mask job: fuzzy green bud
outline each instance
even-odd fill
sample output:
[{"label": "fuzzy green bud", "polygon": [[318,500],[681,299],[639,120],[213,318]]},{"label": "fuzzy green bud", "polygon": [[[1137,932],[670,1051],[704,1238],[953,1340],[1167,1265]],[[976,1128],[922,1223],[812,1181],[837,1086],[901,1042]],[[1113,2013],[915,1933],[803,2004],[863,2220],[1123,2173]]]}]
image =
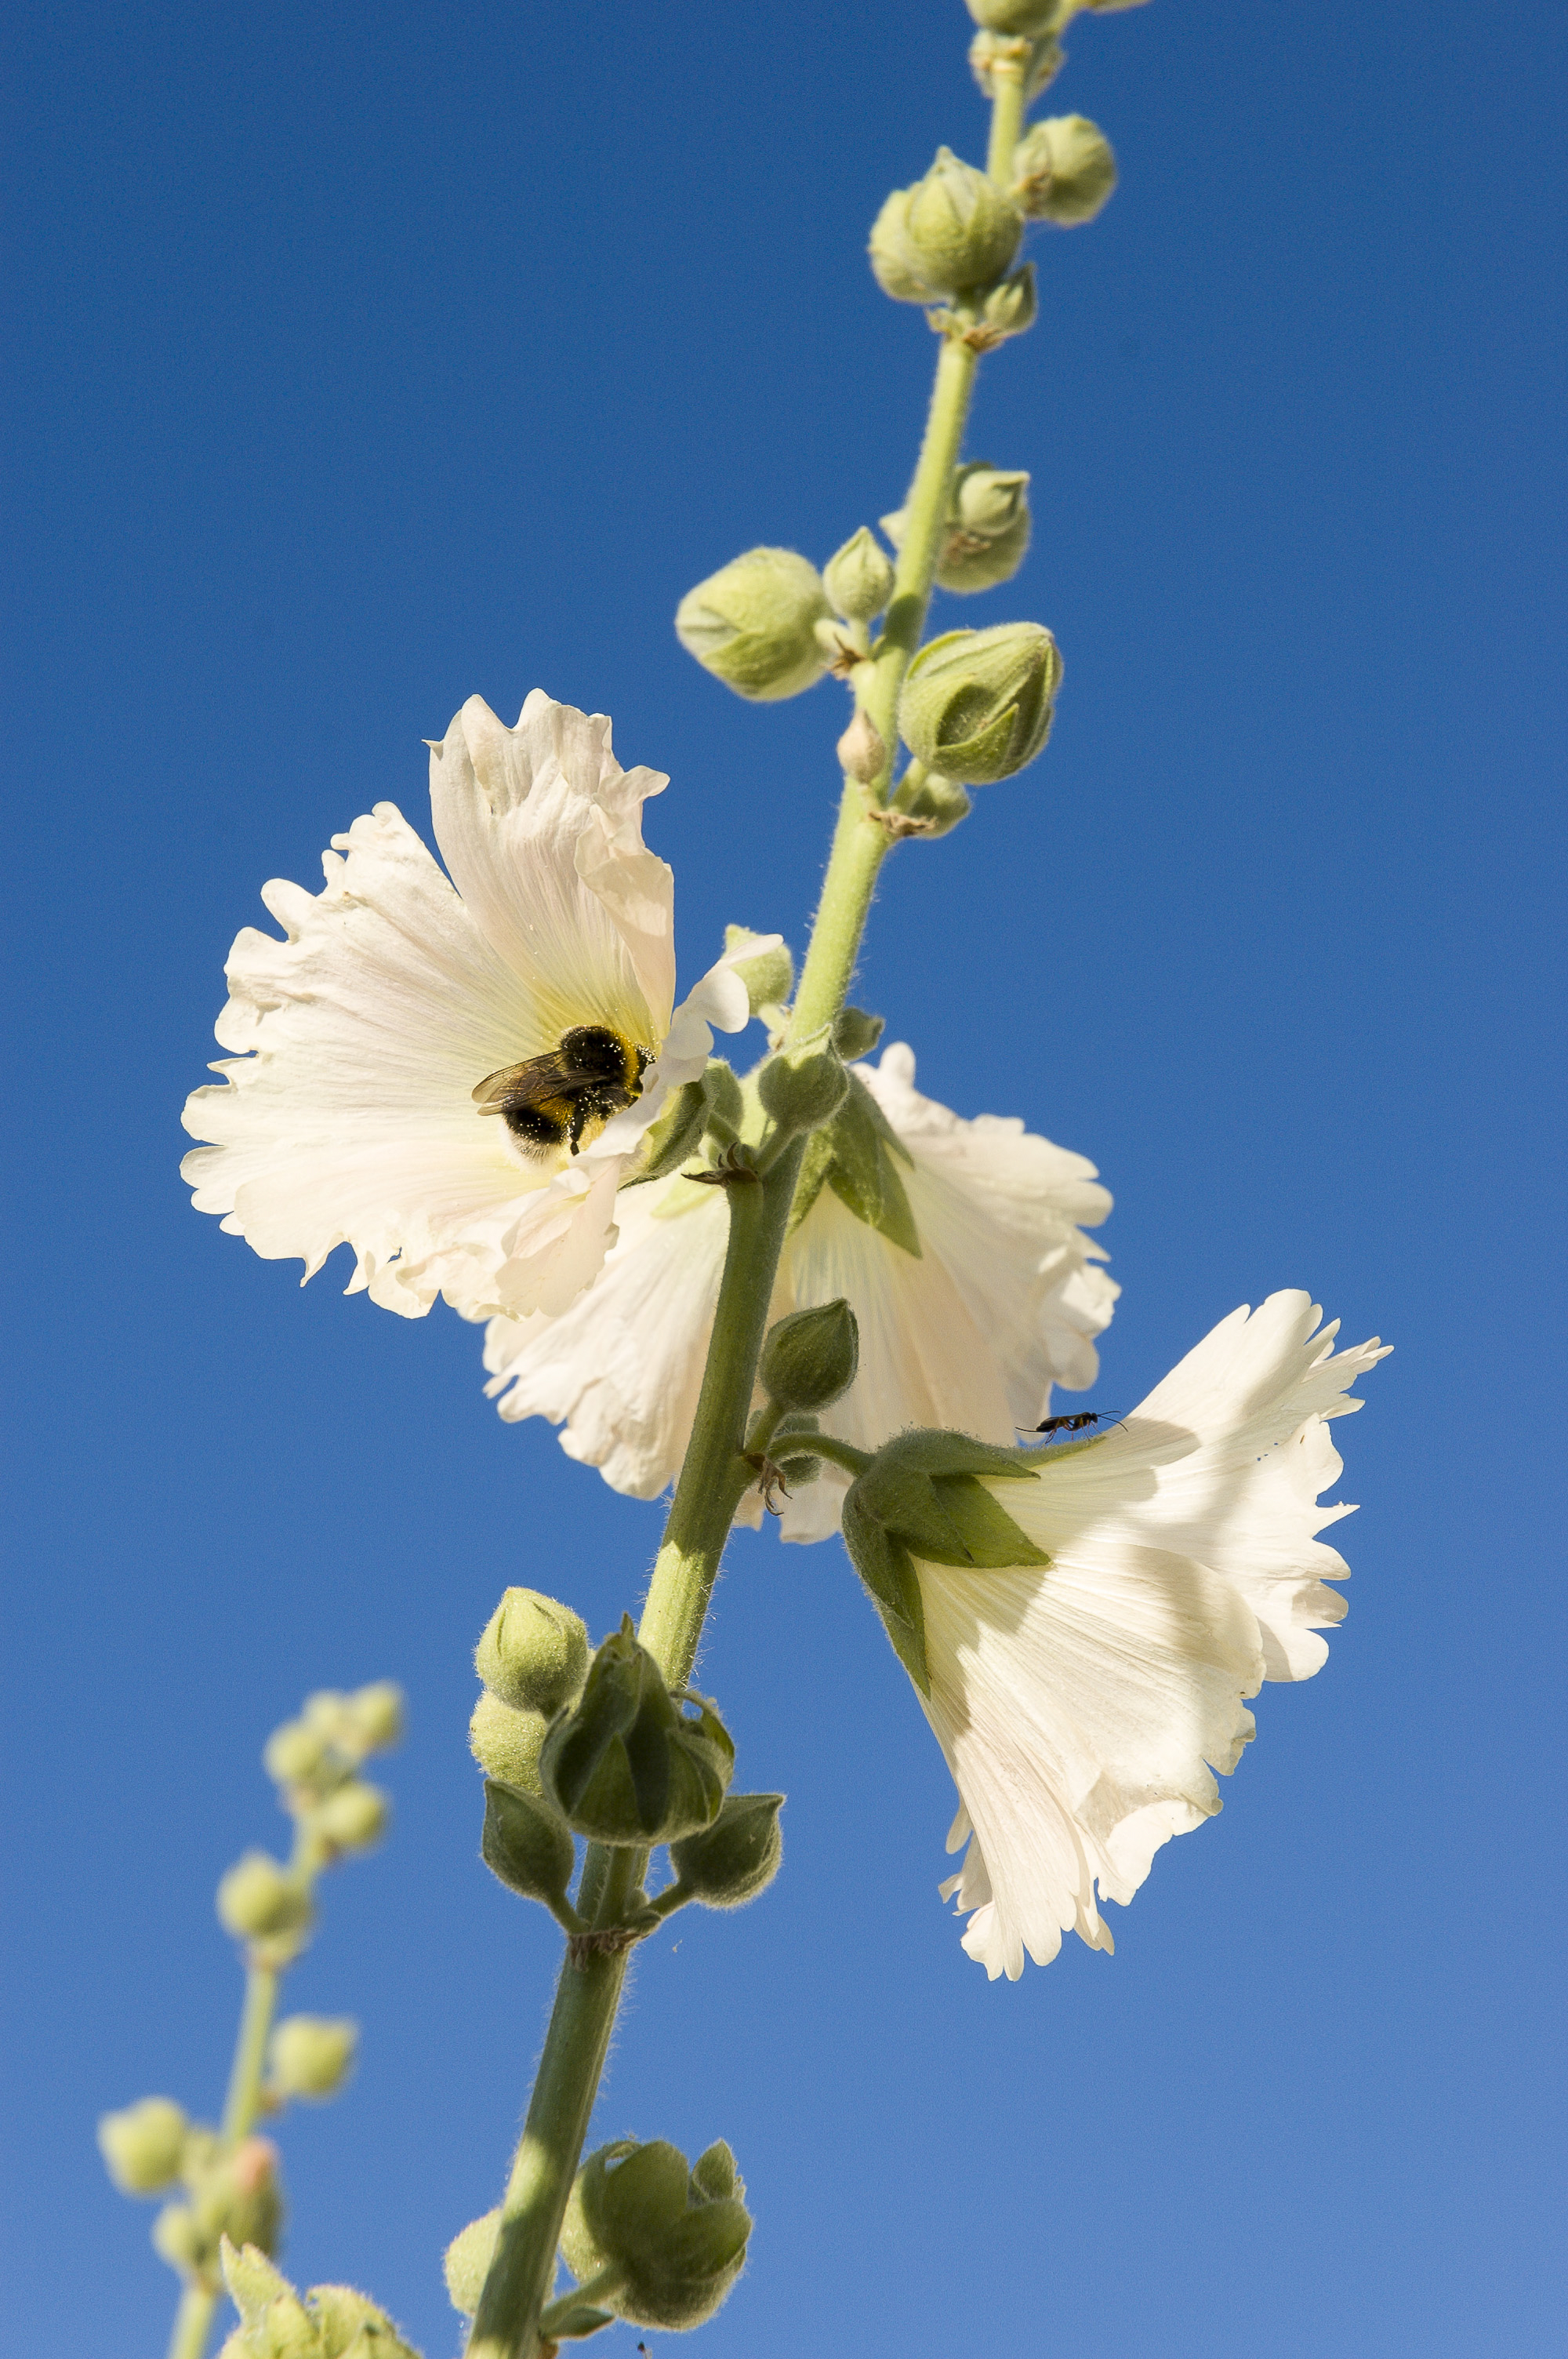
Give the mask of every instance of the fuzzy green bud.
[{"label": "fuzzy green bud", "polygon": [[496,2207],[468,2224],[449,2244],[444,2255],[443,2271],[449,2295],[454,2308],[461,2314],[470,2318],[475,2314],[493,2255],[501,2223],[501,2207]]},{"label": "fuzzy green bud", "polygon": [[870,250],[873,272],[884,291],[901,300],[926,302],[936,297],[988,285],[1011,270],[1022,234],[1022,219],[1012,201],[982,173],[941,147],[926,176],[908,190],[895,191],[885,203],[872,230]]},{"label": "fuzzy green bud", "polygon": [[891,598],[894,583],[894,568],[867,527],[860,527],[838,551],[824,570],[824,585],[835,613],[852,622],[871,622],[882,613]]},{"label": "fuzzy green bud", "polygon": [[405,1726],[406,1701],[401,1687],[390,1680],[372,1682],[355,1691],[350,1699],[351,1716],[362,1756],[389,1750],[401,1743]]},{"label": "fuzzy green bud", "polygon": [[122,2111],[102,2115],[97,2131],[99,2147],[112,2180],[121,2191],[130,2195],[149,2195],[162,2191],[178,2176],[189,2124],[183,2109],[171,2099],[149,2096]]},{"label": "fuzzy green bud", "polygon": [[759,1382],[774,1404],[788,1411],[816,1413],[839,1399],[854,1382],[858,1371],[859,1342],[857,1319],[847,1300],[841,1298],[820,1306],[798,1310],[778,1321],[767,1334],[759,1363]]},{"label": "fuzzy green bud", "polygon": [[314,2286],[302,2299],[291,2284],[254,2245],[239,2249],[225,2236],[222,2247],[222,2274],[242,2321],[222,2347],[218,2359],[418,2359],[386,2313],[368,2297],[349,2286]]},{"label": "fuzzy green bud", "polygon": [[[998,469],[984,462],[970,462],[957,471],[949,500],[935,577],[938,586],[961,595],[991,587],[1011,577],[1019,569],[1029,544],[1032,525],[1027,495],[1031,478],[1027,471]],[[901,510],[882,519],[883,527],[897,546],[902,546],[908,512]]]},{"label": "fuzzy green bud", "polygon": [[275,1730],[264,1748],[263,1762],[267,1774],[281,1787],[304,1787],[338,1782],[345,1773],[342,1759],[333,1749],[324,1730],[301,1719],[287,1722]]},{"label": "fuzzy green bud", "polygon": [[474,1657],[475,1669],[488,1690],[514,1709],[537,1711],[548,1717],[576,1699],[587,1675],[589,1647],[586,1625],[570,1608],[534,1590],[513,1586],[506,1591],[481,1635]]},{"label": "fuzzy green bud", "polygon": [[1114,154],[1103,133],[1087,118],[1076,114],[1042,120],[1032,125],[1014,150],[1012,195],[1022,211],[1032,219],[1045,219],[1063,226],[1082,224],[1097,217],[1115,190],[1118,175]]},{"label": "fuzzy green bud", "polygon": [[545,1801],[489,1779],[485,1782],[485,1810],[481,1855],[498,1879],[519,1895],[554,1908],[563,1901],[576,1864],[571,1833]]},{"label": "fuzzy green bud", "polygon": [[694,2328],[714,2316],[743,2267],[752,2222],[733,2156],[722,2141],[707,2150],[689,2170],[685,2157],[668,2142],[622,2140],[601,2148],[585,2162],[574,2184],[561,2234],[561,2250],[579,2284],[613,2268],[621,2278],[618,2288],[600,2298],[628,2323],[677,2332]]},{"label": "fuzzy green bud", "polygon": [[552,1725],[540,1759],[545,1793],[576,1832],[611,1845],[642,1845],[671,1841],[710,1825],[717,1817],[733,1770],[734,1747],[713,1709],[697,1698],[697,1715],[689,1718],[670,1696],[655,1660],[638,1643],[629,1617],[598,1649],[579,1704]]},{"label": "fuzzy green bud", "polygon": [[843,1102],[849,1088],[842,1063],[826,1035],[821,1040],[796,1049],[782,1051],[768,1060],[757,1076],[758,1097],[764,1111],[783,1129],[791,1133],[813,1130],[830,1120]]},{"label": "fuzzy green bud", "polygon": [[285,2018],[274,2029],[268,2048],[268,2074],[271,2092],[278,2097],[324,2101],[336,2095],[346,2082],[355,2060],[360,2033],[353,2019],[323,2017],[301,2014]]},{"label": "fuzzy green bud", "polygon": [[328,1795],[311,1815],[310,1827],[315,1837],[334,1854],[349,1854],[371,1849],[384,1837],[390,1821],[390,1801],[385,1792],[366,1781],[353,1777]]},{"label": "fuzzy green bud", "polygon": [[916,822],[916,831],[924,840],[935,840],[946,834],[968,815],[973,807],[971,799],[965,788],[918,765],[912,766],[890,803],[889,810]]},{"label": "fuzzy green bud", "polygon": [[789,549],[762,547],[748,551],[687,592],[676,612],[676,628],[682,644],[705,668],[741,695],[755,701],[775,701],[795,695],[813,686],[826,669],[815,625],[831,615],[820,576],[806,559]]},{"label": "fuzzy green bud", "polygon": [[540,1794],[539,1756],[549,1723],[542,1713],[520,1711],[504,1703],[487,1689],[481,1693],[470,1721],[469,1749],[487,1776],[516,1790],[536,1796]]},{"label": "fuzzy green bud", "polygon": [[671,1847],[671,1857],[679,1883],[693,1898],[710,1908],[724,1909],[741,1907],[760,1895],[777,1873],[782,1858],[782,1838],[778,1819],[784,1797],[777,1794],[728,1794],[717,1821],[704,1832],[685,1839]]},{"label": "fuzzy green bud", "polygon": [[836,749],[843,773],[863,786],[874,786],[888,767],[888,747],[868,712],[862,707],[858,707],[849,725],[839,737]]},{"label": "fuzzy green bud", "polygon": [[[742,926],[728,925],[725,930],[725,949],[734,970],[746,985],[750,1010],[754,1017],[769,1007],[787,1003],[794,985],[794,962],[789,949],[775,937],[760,935]],[[744,955],[745,945],[753,941],[763,945],[754,956]]]},{"label": "fuzzy green bud", "polygon": [[993,783],[1014,775],[1040,754],[1049,735],[1063,665],[1051,632],[1036,625],[1018,624],[946,634],[918,651],[906,675],[900,705],[900,729],[913,755],[944,777],[962,785]]},{"label": "fuzzy green bud", "polygon": [[166,2205],[153,2226],[152,2242],[161,2256],[184,2276],[210,2281],[215,2273],[222,2240],[229,2236],[237,2246],[254,2245],[264,2256],[274,2248],[281,2226],[284,2209],[277,2174],[277,2150],[270,2140],[254,2136],[242,2139],[231,2154],[201,2172],[186,2171],[191,2186],[190,2201]]},{"label": "fuzzy green bud", "polygon": [[1034,266],[1030,263],[1000,282],[987,294],[980,309],[979,330],[988,347],[1026,332],[1034,325],[1039,311]]},{"label": "fuzzy green bud", "polygon": [[263,1940],[300,1931],[309,1924],[313,1913],[311,1901],[304,1886],[270,1855],[254,1849],[245,1854],[221,1879],[217,1896],[217,1912],[223,1928],[237,1939]]},{"label": "fuzzy green bud", "polygon": [[988,100],[996,101],[1002,81],[1022,82],[1026,102],[1033,99],[1054,79],[1066,59],[1054,35],[1046,34],[1035,39],[983,29],[975,35],[968,57],[976,81]]},{"label": "fuzzy green bud", "polygon": [[833,1031],[834,1045],[842,1059],[849,1063],[868,1056],[879,1042],[885,1028],[885,1019],[852,1006],[846,1006],[835,1021]]}]

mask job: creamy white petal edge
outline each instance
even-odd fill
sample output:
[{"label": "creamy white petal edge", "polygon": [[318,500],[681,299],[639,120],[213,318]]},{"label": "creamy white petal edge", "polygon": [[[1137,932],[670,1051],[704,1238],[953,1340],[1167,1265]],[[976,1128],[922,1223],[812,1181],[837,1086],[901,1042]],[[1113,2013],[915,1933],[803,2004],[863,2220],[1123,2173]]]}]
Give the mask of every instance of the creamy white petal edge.
[{"label": "creamy white petal edge", "polygon": [[[1119,1288],[1097,1265],[1105,1256],[1078,1225],[1101,1222],[1111,1204],[1089,1161],[1027,1133],[1018,1118],[963,1119],[914,1090],[913,1051],[894,1043],[877,1065],[857,1068],[914,1158],[901,1170],[924,1249],[918,1259],[860,1223],[827,1187],[785,1246],[770,1318],[844,1295],[860,1323],[860,1372],[853,1391],[823,1419],[826,1430],[869,1449],[910,1425],[950,1427],[1003,1445],[1044,1416],[1053,1382],[1086,1387],[1098,1372],[1093,1338],[1108,1324]],[[492,1321],[484,1355],[503,1419],[542,1415],[565,1425],[561,1446],[625,1493],[651,1498],[675,1479],[690,1431],[723,1261],[727,1215],[719,1192],[676,1178],[626,1190],[617,1210],[621,1236],[596,1287],[561,1316]],[[836,1530],[847,1478],[832,1469],[783,1503],[782,1535],[814,1541]],[[741,1520],[757,1522],[763,1507],[752,1494]]]},{"label": "creamy white petal edge", "polygon": [[[193,1092],[182,1120],[203,1145],[183,1160],[196,1203],[267,1257],[301,1256],[307,1281],[345,1241],[357,1255],[350,1288],[406,1316],[424,1315],[438,1293],[470,1317],[560,1310],[594,1278],[615,1235],[616,1187],[670,1090],[702,1071],[715,1027],[738,1030],[748,1019],[747,992],[727,956],[674,1012],[673,875],[642,843],[641,805],[668,781],[648,768],[621,769],[605,715],[588,716],[535,690],[510,729],[476,696],[466,704],[429,758],[435,833],[451,880],[394,805],[383,802],[332,841],[320,895],[276,880],[261,895],[286,938],[243,929],[227,963],[230,997],[216,1027],[225,1082]],[[657,1056],[642,1096],[573,1158],[524,1157],[502,1119],[479,1114],[471,1092],[492,1071],[549,1050],[573,1025],[608,1024]]]},{"label": "creamy white petal edge", "polygon": [[1343,1558],[1313,1535],[1353,1509],[1316,1503],[1343,1470],[1327,1422],[1362,1406],[1345,1393],[1385,1352],[1376,1340],[1333,1356],[1335,1333],[1305,1293],[1288,1290],[1227,1317],[1105,1439],[1045,1461],[1038,1481],[1001,1481],[989,1486],[1050,1564],[991,1572],[919,1564],[931,1692],[925,1706],[963,1802],[946,1847],[970,1843],[961,1872],[940,1888],[969,1918],[962,1945],[994,1978],[1055,1957],[1064,1930],[1107,1951],[1114,1946],[1094,1897],[1130,1902],[1160,1845],[1220,1810],[1214,1771],[1230,1772],[1255,1729],[1245,1702],[1265,1680],[1309,1678],[1328,1655],[1319,1629],[1344,1618],[1345,1600],[1323,1583],[1348,1576]]}]

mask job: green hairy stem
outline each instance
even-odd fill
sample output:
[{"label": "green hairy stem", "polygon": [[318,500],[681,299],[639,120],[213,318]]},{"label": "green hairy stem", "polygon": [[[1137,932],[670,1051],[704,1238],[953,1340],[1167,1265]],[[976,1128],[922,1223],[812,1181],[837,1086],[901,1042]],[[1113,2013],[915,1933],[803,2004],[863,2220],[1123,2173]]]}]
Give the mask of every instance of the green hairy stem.
[{"label": "green hairy stem", "polygon": [[[220,2132],[225,2150],[232,2151],[251,2131],[259,2113],[266,2049],[281,1980],[277,1968],[250,1964]],[[198,2281],[185,2287],[178,2307],[167,2359],[202,2359],[210,2339],[220,2294]]]},{"label": "green hairy stem", "polygon": [[[501,2232],[467,2348],[467,2359],[538,2359],[541,2319],[553,2296],[559,2232],[589,2127],[630,1954],[612,1935],[647,1868],[646,1852],[589,1846],[578,1906],[591,1930],[568,1949],[502,2212]],[[806,1142],[792,1139],[762,1177],[737,1178],[729,1184],[730,1230],[726,1260],[692,1437],[680,1473],[638,1632],[674,1690],[690,1680],[715,1581],[736,1509],[755,1472],[741,1460],[768,1312]],[[873,813],[891,782],[900,689],[924,629],[978,364],[976,350],[950,333],[941,339],[925,431],[905,510],[904,535],[883,628],[856,689],[889,751],[887,768],[875,790],[846,777],[829,861],[789,1026],[789,1046],[816,1036],[840,1013],[851,980],[878,874],[893,839]],[[993,178],[1008,174],[1023,113],[1022,82],[999,84],[990,142]]]}]

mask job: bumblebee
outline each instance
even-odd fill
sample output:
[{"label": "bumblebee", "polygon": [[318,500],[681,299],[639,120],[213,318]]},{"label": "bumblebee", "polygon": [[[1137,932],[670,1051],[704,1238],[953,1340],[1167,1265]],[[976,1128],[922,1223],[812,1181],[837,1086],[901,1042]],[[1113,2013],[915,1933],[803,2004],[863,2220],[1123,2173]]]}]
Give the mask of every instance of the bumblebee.
[{"label": "bumblebee", "polygon": [[474,1088],[471,1097],[481,1114],[501,1115],[524,1152],[541,1158],[565,1145],[575,1157],[591,1125],[594,1133],[642,1095],[643,1075],[653,1060],[651,1054],[604,1026],[579,1026],[568,1030],[553,1051],[494,1071]]}]

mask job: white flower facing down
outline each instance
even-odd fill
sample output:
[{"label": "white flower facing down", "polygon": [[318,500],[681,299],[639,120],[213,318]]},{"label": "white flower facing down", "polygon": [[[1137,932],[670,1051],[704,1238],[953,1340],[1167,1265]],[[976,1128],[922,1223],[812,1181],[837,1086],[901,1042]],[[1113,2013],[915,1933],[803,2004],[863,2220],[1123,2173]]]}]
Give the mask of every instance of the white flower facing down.
[{"label": "white flower facing down", "polygon": [[961,1872],[940,1888],[969,1918],[962,1946],[995,1977],[1054,1959],[1069,1928],[1093,1948],[1114,1947],[1094,1897],[1130,1902],[1161,1845],[1221,1809],[1213,1770],[1232,1771],[1255,1726],[1244,1701],[1265,1681],[1310,1678],[1328,1656],[1318,1629],[1344,1618],[1344,1598],[1323,1584],[1349,1570],[1314,1533],[1353,1509],[1315,1504],[1342,1471],[1327,1421],[1362,1406],[1345,1393],[1386,1352],[1374,1341],[1331,1357],[1337,1322],[1316,1332],[1321,1314],[1303,1291],[1284,1291],[1226,1319],[1107,1437],[1044,1455],[1038,1481],[980,1478],[1049,1564],[984,1571],[917,1561],[931,1695],[922,1700],[962,1798],[947,1849],[969,1843]]},{"label": "white flower facing down", "polygon": [[[623,772],[611,751],[611,724],[533,691],[510,729],[476,696],[466,704],[429,759],[434,830],[448,875],[390,802],[332,840],[320,895],[274,880],[261,897],[287,938],[243,929],[227,964],[231,996],[216,1026],[226,1082],[193,1092],[182,1120],[205,1144],[183,1160],[196,1203],[267,1257],[301,1256],[307,1281],[344,1241],[358,1256],[350,1288],[408,1317],[424,1315],[438,1293],[469,1316],[560,1309],[593,1279],[613,1238],[616,1190],[669,1091],[703,1071],[716,1027],[733,1031],[748,1021],[747,990],[726,957],[676,1009],[672,871],[642,842],[641,804],[668,779],[643,767]],[[601,1100],[573,1147],[565,1106],[557,1139],[519,1134],[510,1114],[481,1109],[474,1093],[501,1070],[552,1054],[577,1027],[599,1027],[626,1049],[625,1085]]]},{"label": "white flower facing down", "polygon": [[[864,1223],[826,1185],[785,1245],[769,1320],[844,1296],[860,1321],[860,1356],[857,1384],[821,1420],[825,1430],[870,1450],[908,1426],[946,1426],[1002,1445],[1045,1415],[1053,1382],[1085,1388],[1098,1373],[1094,1338],[1108,1322],[1119,1288],[1096,1264],[1106,1257],[1077,1225],[1103,1221],[1111,1204],[1089,1161],[1025,1132],[1021,1120],[984,1115],[968,1122],[914,1090],[913,1051],[894,1043],[875,1066],[855,1067],[912,1158],[898,1167],[922,1248],[918,1256]],[[619,1206],[620,1238],[596,1287],[562,1315],[492,1321],[484,1356],[504,1419],[541,1415],[565,1426],[561,1446],[625,1494],[652,1498],[676,1478],[691,1430],[724,1259],[728,1216],[719,1190],[676,1177],[627,1190]],[[836,1530],[847,1477],[827,1465],[819,1480],[781,1502],[783,1538],[816,1541]],[[739,1520],[759,1522],[763,1503],[751,1492]]]}]

